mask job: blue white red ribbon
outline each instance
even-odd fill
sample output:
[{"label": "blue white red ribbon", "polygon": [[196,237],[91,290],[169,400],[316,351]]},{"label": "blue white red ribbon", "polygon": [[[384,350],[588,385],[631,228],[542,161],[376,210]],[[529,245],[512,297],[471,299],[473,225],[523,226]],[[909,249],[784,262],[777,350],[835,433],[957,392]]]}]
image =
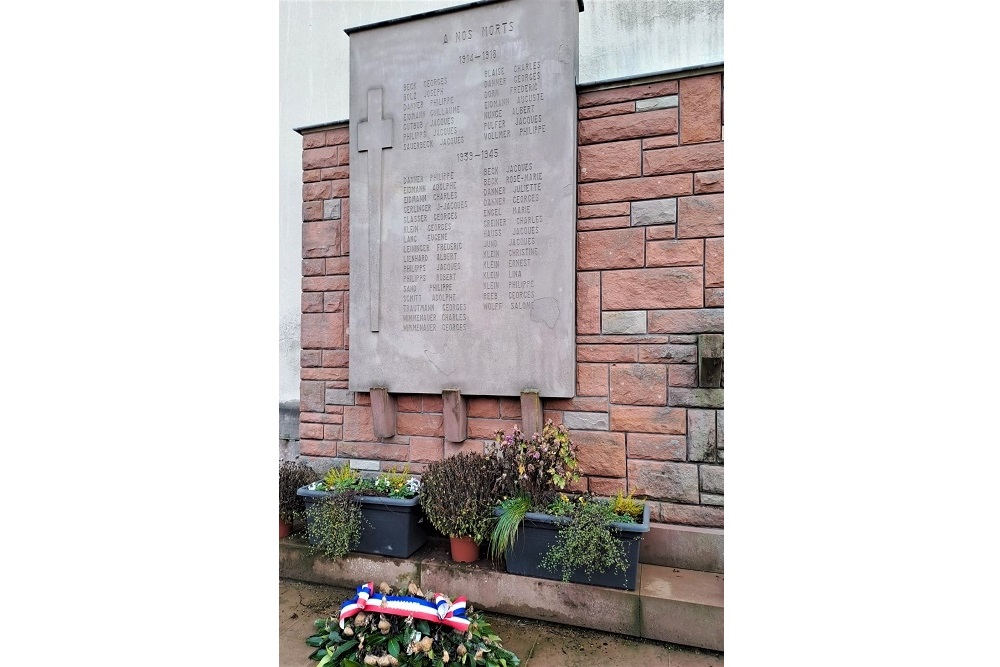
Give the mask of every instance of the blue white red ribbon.
[{"label": "blue white red ribbon", "polygon": [[372,581],[358,587],[356,596],[348,600],[342,605],[339,616],[339,625],[343,630],[346,620],[362,611],[415,618],[445,625],[459,631],[465,631],[471,622],[465,617],[467,600],[464,596],[457,597],[453,602],[440,593],[436,594],[434,603],[419,597],[392,596],[381,593],[374,593],[374,585]]}]

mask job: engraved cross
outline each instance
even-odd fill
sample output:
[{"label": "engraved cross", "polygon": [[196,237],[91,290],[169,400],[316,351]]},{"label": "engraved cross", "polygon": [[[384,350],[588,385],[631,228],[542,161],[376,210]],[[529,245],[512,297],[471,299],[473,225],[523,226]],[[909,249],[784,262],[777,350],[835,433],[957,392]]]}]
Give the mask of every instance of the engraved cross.
[{"label": "engraved cross", "polygon": [[373,333],[379,330],[381,280],[382,164],[382,150],[392,147],[393,120],[382,118],[382,88],[373,88],[367,92],[367,120],[358,123],[358,152],[368,152],[367,167],[368,240],[370,329]]}]

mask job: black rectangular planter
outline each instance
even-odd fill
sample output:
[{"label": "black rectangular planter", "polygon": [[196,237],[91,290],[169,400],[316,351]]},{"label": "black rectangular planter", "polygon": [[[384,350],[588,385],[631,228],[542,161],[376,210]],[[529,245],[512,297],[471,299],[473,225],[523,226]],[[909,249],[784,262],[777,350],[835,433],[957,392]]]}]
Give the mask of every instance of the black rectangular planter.
[{"label": "black rectangular planter", "polygon": [[[362,523],[359,544],[351,551],[404,558],[409,557],[426,542],[427,534],[418,497],[409,499],[369,496],[356,496],[362,512]],[[307,509],[320,499],[334,495],[330,492],[309,490],[306,485],[297,490],[297,495],[303,497]],[[310,524],[307,510],[307,531]]]},{"label": "black rectangular planter", "polygon": [[[568,518],[539,513],[528,513],[522,522],[515,541],[505,550],[506,572],[514,574],[556,580],[561,580],[560,572],[541,568],[540,562],[555,543],[560,527],[568,523]],[[649,529],[649,505],[645,503],[642,523],[614,523],[610,524],[616,536],[623,542],[628,564],[624,572],[595,572],[589,578],[585,571],[574,572],[570,578],[571,582],[602,586],[617,589],[636,590],[638,583],[638,572],[640,540]]]}]

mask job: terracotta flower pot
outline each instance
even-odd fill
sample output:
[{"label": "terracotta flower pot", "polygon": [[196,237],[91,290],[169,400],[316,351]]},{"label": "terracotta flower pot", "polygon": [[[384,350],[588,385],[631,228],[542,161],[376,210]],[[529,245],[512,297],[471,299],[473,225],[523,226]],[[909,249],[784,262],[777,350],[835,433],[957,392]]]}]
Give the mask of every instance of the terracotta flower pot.
[{"label": "terracotta flower pot", "polygon": [[279,539],[284,538],[291,534],[292,530],[292,524],[279,519]]},{"label": "terracotta flower pot", "polygon": [[478,561],[479,557],[479,545],[470,537],[450,537],[452,559],[457,562],[461,562],[465,563]]}]

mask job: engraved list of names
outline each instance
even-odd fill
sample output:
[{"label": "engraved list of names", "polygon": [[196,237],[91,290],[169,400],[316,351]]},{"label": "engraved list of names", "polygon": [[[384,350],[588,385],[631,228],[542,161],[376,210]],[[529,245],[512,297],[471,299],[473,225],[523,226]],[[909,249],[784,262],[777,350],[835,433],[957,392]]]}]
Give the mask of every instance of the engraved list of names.
[{"label": "engraved list of names", "polygon": [[530,388],[546,396],[573,396],[575,388],[575,288],[577,3],[508,0],[485,3],[350,30],[351,150],[349,387],[357,392],[380,386],[394,393],[437,393],[455,388],[467,395],[515,395]]}]

